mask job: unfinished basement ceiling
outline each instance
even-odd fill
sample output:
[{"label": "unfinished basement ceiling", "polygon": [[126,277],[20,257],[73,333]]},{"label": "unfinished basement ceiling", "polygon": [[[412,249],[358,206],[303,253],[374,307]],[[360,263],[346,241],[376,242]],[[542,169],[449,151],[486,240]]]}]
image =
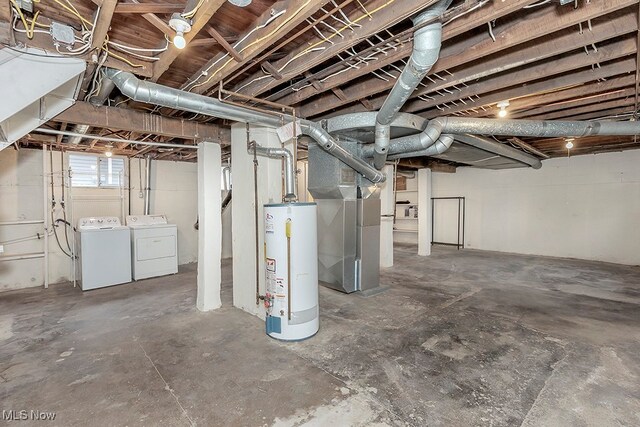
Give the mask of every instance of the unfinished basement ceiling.
[{"label": "unfinished basement ceiling", "polygon": [[[52,20],[73,26],[77,35],[82,35],[81,15],[87,28],[94,21],[92,48],[76,55],[90,62],[76,106],[46,125],[54,129],[72,129],[75,124],[91,125],[90,133],[120,138],[194,145],[203,133],[228,145],[229,141],[228,123],[208,117],[131,102],[114,91],[104,107],[92,107],[84,100],[93,83],[97,59],[110,67],[128,71],[161,84],[217,97],[221,82],[227,90],[295,107],[297,115],[315,120],[346,113],[378,110],[411,53],[413,28],[409,18],[435,1],[417,2],[411,0],[277,1],[254,0],[244,9],[222,0],[206,0],[202,2],[122,2],[103,0],[100,7],[88,0],[54,0],[34,4],[38,25],[32,39],[26,37],[21,19],[11,19],[12,10],[6,2],[0,9],[0,40],[6,46],[30,46],[57,52],[46,27]],[[511,118],[578,120],[628,120],[636,117],[638,108],[638,0],[577,1],[562,5],[556,0],[454,1],[444,17],[443,44],[439,60],[402,109],[428,119],[443,115],[477,117],[496,117],[499,102],[510,101],[507,110]],[[572,154],[578,154],[639,148],[633,136],[575,138]],[[565,139],[524,138],[516,141],[501,136],[500,141],[526,151],[527,143],[542,156],[566,156]],[[193,150],[159,149],[118,142],[115,153],[127,155],[146,153],[162,159],[195,160]],[[197,7],[184,51],[166,41],[176,34],[168,25],[172,13],[191,11]],[[105,143],[87,138],[78,146],[68,147],[63,137],[33,133],[21,141],[22,146],[51,143],[66,149],[102,151]],[[163,126],[148,126],[150,113],[164,116]],[[198,132],[176,132],[185,119],[198,128]],[[422,165],[426,159],[413,159],[412,164]],[[59,46],[61,54],[72,53]]]}]

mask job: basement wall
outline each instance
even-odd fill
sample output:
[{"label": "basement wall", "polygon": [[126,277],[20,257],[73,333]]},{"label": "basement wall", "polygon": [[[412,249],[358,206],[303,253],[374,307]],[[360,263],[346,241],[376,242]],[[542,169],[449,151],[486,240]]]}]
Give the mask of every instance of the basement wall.
[{"label": "basement wall", "polygon": [[[166,214],[170,222],[178,225],[179,264],[197,262],[197,230],[193,229],[197,216],[197,163],[165,161],[153,161],[151,192],[151,213]],[[22,150],[18,151],[8,148],[0,152],[0,222],[24,219],[42,219],[43,209],[42,150]],[[101,215],[122,216],[121,203],[118,189],[73,188],[72,193],[77,199],[74,203],[75,221],[82,216]],[[44,281],[42,258],[32,260],[0,261],[0,291],[42,285]],[[71,280],[71,261],[61,253],[52,235],[49,241],[50,256],[49,265],[49,278],[51,284]],[[140,189],[139,164],[142,168],[144,181],[144,163],[132,158],[130,175],[131,191],[131,214],[143,214],[143,199],[138,197]],[[0,242],[43,232],[43,224],[16,226],[0,226]],[[5,246],[5,255],[22,253],[43,252],[43,240]],[[54,152],[54,172],[60,172],[60,152]],[[60,201],[61,194],[59,174],[55,181],[56,201]],[[126,189],[123,199],[125,215],[129,213],[129,198]],[[66,197],[68,207],[70,203],[68,191]],[[58,235],[64,239],[61,227]],[[230,241],[227,251],[230,255]]]},{"label": "basement wall", "polygon": [[[433,173],[433,197],[466,196],[466,222],[465,245],[469,248],[506,252],[595,260],[632,265],[640,265],[640,163],[640,149],[616,153],[606,153],[545,160],[541,169],[484,170],[466,167],[458,168],[456,173]],[[457,224],[455,203],[438,202],[435,214],[435,240],[455,241]]]}]

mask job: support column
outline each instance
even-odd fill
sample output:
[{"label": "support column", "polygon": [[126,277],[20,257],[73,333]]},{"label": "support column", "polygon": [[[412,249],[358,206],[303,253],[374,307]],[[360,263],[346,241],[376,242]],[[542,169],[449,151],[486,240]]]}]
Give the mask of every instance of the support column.
[{"label": "support column", "polygon": [[393,217],[395,209],[394,184],[394,176],[393,171],[394,169],[392,165],[386,165],[382,170],[385,174],[386,180],[382,186],[380,195],[381,203],[380,238],[380,267],[385,268],[392,267],[394,262],[393,253]]},{"label": "support column", "polygon": [[[246,124],[238,123],[231,126],[231,151],[233,182],[232,227],[233,273],[233,305],[261,318],[265,316],[262,305],[256,305],[256,227],[255,218],[253,154],[247,153],[247,143]],[[258,156],[258,163],[258,249],[258,276],[260,294],[264,295],[265,290],[264,259],[264,232],[263,205],[267,203],[282,203],[282,161]],[[264,147],[282,147],[274,129],[265,127],[251,125],[249,138]]]},{"label": "support column", "polygon": [[431,254],[431,242],[432,238],[431,221],[432,212],[431,207],[432,187],[431,189],[432,182],[431,169],[426,168],[418,170],[418,255],[423,256],[427,256]]},{"label": "support column", "polygon": [[198,146],[198,211],[199,221],[198,244],[197,305],[199,311],[208,311],[221,307],[220,291],[221,287],[221,248],[222,234],[221,211],[221,148],[218,143],[202,142]]}]

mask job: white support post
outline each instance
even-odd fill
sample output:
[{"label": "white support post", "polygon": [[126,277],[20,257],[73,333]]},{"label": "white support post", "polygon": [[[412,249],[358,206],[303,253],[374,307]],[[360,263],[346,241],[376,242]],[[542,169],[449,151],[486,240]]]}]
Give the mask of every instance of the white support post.
[{"label": "white support post", "polygon": [[201,142],[198,146],[198,208],[199,222],[198,245],[197,308],[201,311],[209,311],[221,307],[221,247],[222,233],[221,210],[221,149],[219,144],[208,142]]},{"label": "white support post", "polygon": [[380,238],[380,267],[385,268],[392,267],[394,262],[393,253],[393,245],[394,241],[393,230],[393,216],[395,212],[394,181],[394,167],[391,165],[387,165],[381,170],[385,173],[386,179],[382,186],[380,195],[381,203]]},{"label": "white support post", "polygon": [[432,192],[431,183],[432,185],[431,169],[425,168],[418,170],[418,255],[423,256],[429,256],[431,253],[431,242],[432,238],[431,221],[431,202]]},{"label": "white support post", "polygon": [[[232,221],[233,281],[233,302],[234,306],[262,318],[266,317],[262,304],[256,304],[256,273],[257,273],[260,292],[264,296],[265,288],[264,257],[264,234],[263,205],[269,203],[282,203],[282,160],[258,156],[258,177],[257,182],[258,204],[258,224],[255,220],[254,155],[247,152],[247,131],[244,122],[231,125],[231,168],[234,179],[233,184]],[[249,134],[250,140],[255,140],[261,147],[282,147],[274,128],[251,125]],[[256,271],[256,250],[258,251],[258,263]],[[258,244],[256,248],[256,227]]]}]

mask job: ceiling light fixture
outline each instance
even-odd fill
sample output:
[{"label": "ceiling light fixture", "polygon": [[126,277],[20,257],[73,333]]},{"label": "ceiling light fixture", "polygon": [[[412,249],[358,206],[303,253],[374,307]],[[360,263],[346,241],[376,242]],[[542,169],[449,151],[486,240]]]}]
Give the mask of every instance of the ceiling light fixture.
[{"label": "ceiling light fixture", "polygon": [[104,154],[108,158],[112,157],[113,153],[113,145],[109,144],[105,146],[106,150]]},{"label": "ceiling light fixture", "polygon": [[252,0],[229,0],[229,3],[239,7],[245,7],[249,5],[250,5]]},{"label": "ceiling light fixture", "polygon": [[574,142],[573,144],[574,139],[572,138],[568,139],[565,139],[566,142],[565,147],[569,150],[574,147]]},{"label": "ceiling light fixture", "polygon": [[183,35],[191,30],[191,25],[190,21],[185,18],[178,13],[173,13],[169,22],[169,26],[177,32],[173,39],[173,43],[176,48],[181,49],[185,48],[187,43]]},{"label": "ceiling light fixture", "polygon": [[506,109],[510,104],[508,100],[504,101],[502,101],[496,104],[499,109],[498,113],[498,117],[503,118],[507,116],[508,114],[507,110]]}]

